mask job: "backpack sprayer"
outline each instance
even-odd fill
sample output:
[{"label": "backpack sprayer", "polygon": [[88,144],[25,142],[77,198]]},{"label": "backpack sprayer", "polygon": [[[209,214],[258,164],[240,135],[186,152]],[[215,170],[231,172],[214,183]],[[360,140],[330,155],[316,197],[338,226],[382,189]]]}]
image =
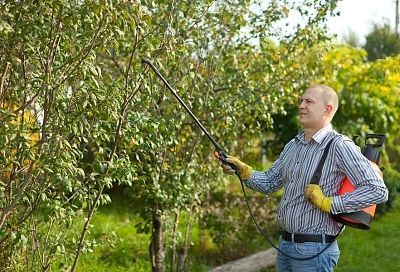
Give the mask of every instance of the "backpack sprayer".
[{"label": "backpack sprayer", "polygon": [[[222,148],[205,128],[179,96],[176,92],[161,74],[149,59],[142,59],[142,63],[148,65],[164,83],[178,101],[204,133],[208,139],[212,142],[215,148],[214,156],[220,160],[223,164],[227,164],[234,170],[236,170],[235,164],[225,161],[228,156],[224,149]],[[332,215],[336,221],[346,225],[363,229],[369,228],[376,205],[374,207],[365,209],[365,210],[357,212],[345,214]],[[376,148],[382,146],[385,138],[385,134],[368,134],[365,142],[366,146],[362,149],[362,153],[371,161],[371,164],[378,164],[380,153]],[[333,242],[329,243],[326,247],[316,254],[305,258],[298,258],[287,254],[274,245],[268,235],[267,236],[261,228],[254,215],[250,206],[244,184],[244,182],[236,172],[236,176],[239,178],[247,206],[253,221],[261,234],[268,243],[279,252],[290,259],[299,260],[309,260],[318,256],[328,249]],[[339,191],[339,195],[353,191],[355,188],[346,177],[342,182],[341,188]],[[371,144],[367,143],[367,139],[376,139],[380,140],[376,143]],[[362,215],[361,219],[358,215],[360,213],[368,213],[367,220]],[[335,238],[340,234],[343,227],[341,229]],[[323,162],[321,163],[321,168],[322,170]],[[373,214],[369,212],[373,209]],[[361,227],[367,225],[368,227]]]},{"label": "backpack sprayer", "polygon": [[[356,212],[336,214],[331,214],[331,218],[338,222],[348,226],[356,228],[365,230],[369,229],[376,210],[376,205],[373,205]],[[373,168],[379,169],[378,165],[380,157],[380,153],[379,149],[383,146],[386,136],[385,134],[367,134],[365,140],[365,144],[361,151],[364,156],[369,160]],[[353,192],[355,190],[354,186],[346,176],[342,181],[338,194],[339,195],[343,195],[347,193]],[[352,140],[354,141],[358,138],[356,137]]]}]

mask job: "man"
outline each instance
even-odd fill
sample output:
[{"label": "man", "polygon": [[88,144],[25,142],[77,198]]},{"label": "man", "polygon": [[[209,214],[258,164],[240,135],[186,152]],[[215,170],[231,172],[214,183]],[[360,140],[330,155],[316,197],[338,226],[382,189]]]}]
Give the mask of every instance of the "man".
[{"label": "man", "polygon": [[[361,210],[366,207],[386,201],[388,196],[388,191],[378,170],[374,170],[369,162],[361,153],[359,148],[350,140],[332,129],[331,121],[338,108],[338,98],[336,92],[328,86],[319,84],[309,87],[302,96],[299,108],[300,122],[304,129],[287,144],[277,160],[272,164],[271,168],[263,172],[256,171],[235,157],[229,156],[226,160],[235,165],[236,172],[249,188],[268,194],[284,186],[284,192],[278,208],[278,221],[283,230],[279,243],[279,249],[283,252],[296,258],[306,258],[316,254],[326,247],[340,231],[341,225],[332,219],[329,214],[347,213]],[[308,260],[296,260],[278,253],[276,264],[276,271],[281,272],[294,271],[292,272],[332,271],[337,264],[340,252],[336,240],[330,247],[319,256]],[[333,139],[332,143],[325,161],[319,185],[309,184],[328,142]],[[337,195],[342,179],[347,176],[357,188],[352,192],[341,196]],[[225,163],[221,165],[225,173],[235,173],[233,169]]]}]

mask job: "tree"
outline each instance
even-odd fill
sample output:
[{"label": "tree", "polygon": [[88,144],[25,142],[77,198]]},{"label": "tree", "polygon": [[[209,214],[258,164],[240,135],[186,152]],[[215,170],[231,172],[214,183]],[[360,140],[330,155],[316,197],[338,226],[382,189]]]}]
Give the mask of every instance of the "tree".
[{"label": "tree", "polygon": [[[90,241],[84,240],[98,203],[107,203],[108,197],[102,193],[105,186],[111,187],[113,181],[130,182],[136,166],[130,164],[127,155],[117,149],[120,141],[125,116],[131,100],[139,88],[111,80],[113,73],[102,74],[106,66],[96,62],[96,50],[104,52],[114,46],[118,39],[116,28],[126,19],[118,11],[131,8],[132,16],[142,16],[135,6],[119,6],[119,10],[103,2],[83,3],[79,1],[42,1],[38,3],[27,3],[19,1],[2,1],[1,5],[3,26],[0,41],[1,57],[1,139],[0,144],[3,151],[0,156],[2,168],[0,188],[0,265],[4,271],[27,270],[49,270],[55,258],[64,258],[73,271],[81,252],[90,249]],[[71,227],[75,218],[81,218],[83,212],[87,214],[80,233]],[[40,133],[40,139],[32,144],[26,136]],[[13,120],[22,120],[29,114],[33,115],[30,124]],[[124,76],[127,83],[130,77]],[[127,67],[125,74],[130,74]]]},{"label": "tree", "polygon": [[392,31],[390,25],[387,23],[381,26],[377,24],[374,24],[372,32],[366,36],[366,43],[364,48],[367,52],[367,56],[369,61],[373,61],[377,59],[382,59],[389,56],[395,56],[400,54],[400,39],[398,35]]},{"label": "tree", "polygon": [[396,0],[395,3],[395,32],[399,37],[400,33],[400,1],[398,0]]},{"label": "tree", "polygon": [[[177,104],[162,84],[140,61],[144,56],[151,57],[155,64],[219,141],[232,150],[239,135],[251,139],[263,127],[272,126],[272,114],[283,113],[285,104],[293,100],[293,95],[312,78],[318,66],[302,66],[306,52],[319,41],[328,39],[321,24],[336,6],[336,1],[305,1],[291,3],[272,1],[254,13],[250,7],[254,1],[233,1],[228,5],[220,1],[145,1],[131,3],[127,1],[61,1],[30,2],[4,1],[0,3],[3,14],[0,23],[0,66],[1,76],[0,157],[2,165],[0,192],[0,259],[3,270],[49,270],[56,259],[64,258],[62,269],[76,270],[81,252],[88,252],[93,244],[86,237],[98,206],[111,201],[103,190],[119,184],[129,187],[132,198],[140,198],[143,206],[140,213],[144,221],[136,228],[152,234],[149,248],[152,271],[166,271],[167,252],[172,252],[172,266],[181,269],[189,247],[188,238],[178,239],[179,214],[187,213],[193,221],[200,216],[206,193],[219,185],[211,152],[212,147],[184,111],[177,109]],[[287,18],[290,9],[309,19],[307,24],[295,27],[291,34],[275,27],[279,21]],[[75,218],[82,218],[79,232],[72,226]],[[185,254],[179,262],[175,254],[179,246]],[[39,140],[32,143],[27,135],[40,134]],[[33,118],[29,125],[21,121],[30,113]],[[279,48],[271,42],[271,37],[280,42]]]},{"label": "tree", "polygon": [[360,47],[361,45],[360,40],[356,32],[350,29],[348,29],[347,33],[343,35],[343,41],[347,44],[353,47]]},{"label": "tree", "polygon": [[340,100],[340,107],[333,121],[333,125],[341,132],[351,137],[357,135],[365,136],[368,133],[386,133],[388,137],[387,141],[385,145],[387,151],[390,151],[390,157],[385,157],[385,163],[396,165],[398,161],[398,154],[400,154],[400,149],[398,148],[397,139],[400,132],[400,128],[396,120],[400,117],[399,106],[400,105],[398,84],[400,77],[399,63],[400,59],[399,56],[385,58],[369,62],[364,62],[367,52],[360,48],[354,48],[347,46],[340,46],[331,50],[324,58],[324,62],[318,75],[319,80],[332,86],[337,90]]}]

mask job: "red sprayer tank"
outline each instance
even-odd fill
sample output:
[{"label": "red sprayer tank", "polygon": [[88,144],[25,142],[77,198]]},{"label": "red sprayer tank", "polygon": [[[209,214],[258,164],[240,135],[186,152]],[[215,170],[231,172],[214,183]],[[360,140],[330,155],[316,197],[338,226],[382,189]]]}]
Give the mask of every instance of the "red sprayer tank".
[{"label": "red sprayer tank", "polygon": [[[332,214],[331,213],[331,217],[336,221],[345,225],[356,228],[361,229],[369,229],[375,213],[376,204],[359,211],[350,213]],[[365,145],[362,149],[362,153],[370,162],[375,171],[379,173],[382,177],[382,173],[378,166],[379,161],[380,157],[380,152],[378,148],[382,147],[384,142],[386,138],[386,134],[367,134],[365,141]],[[354,186],[346,176],[343,180],[340,188],[337,195],[343,195],[347,193],[351,192],[355,190]]]}]

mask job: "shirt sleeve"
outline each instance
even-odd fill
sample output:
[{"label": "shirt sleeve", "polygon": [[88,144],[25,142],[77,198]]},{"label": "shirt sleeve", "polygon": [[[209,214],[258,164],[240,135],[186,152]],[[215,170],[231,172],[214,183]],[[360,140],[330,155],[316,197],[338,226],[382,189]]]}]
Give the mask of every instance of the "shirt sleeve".
[{"label": "shirt sleeve", "polygon": [[285,160],[289,151],[290,147],[293,143],[293,140],[287,144],[277,160],[273,163],[271,167],[265,171],[254,171],[249,179],[245,183],[248,187],[256,191],[261,192],[265,194],[269,194],[279,189],[283,184],[283,172],[282,170],[284,166]]},{"label": "shirt sleeve", "polygon": [[335,151],[338,159],[338,167],[345,174],[356,189],[352,192],[342,195],[333,197],[333,203],[331,211],[333,214],[344,213],[348,213],[358,211],[375,204],[378,204],[387,201],[388,197],[388,191],[384,183],[382,178],[373,168],[370,161],[362,154],[357,146],[347,138],[342,141],[338,141]]}]

